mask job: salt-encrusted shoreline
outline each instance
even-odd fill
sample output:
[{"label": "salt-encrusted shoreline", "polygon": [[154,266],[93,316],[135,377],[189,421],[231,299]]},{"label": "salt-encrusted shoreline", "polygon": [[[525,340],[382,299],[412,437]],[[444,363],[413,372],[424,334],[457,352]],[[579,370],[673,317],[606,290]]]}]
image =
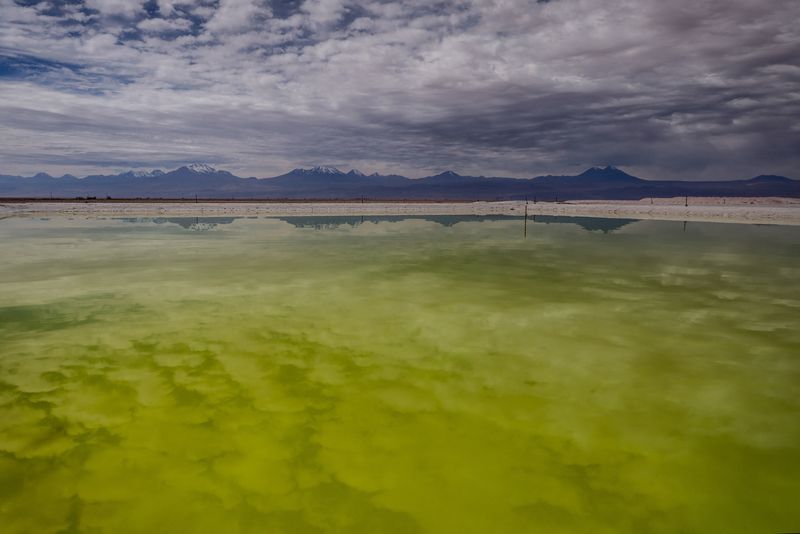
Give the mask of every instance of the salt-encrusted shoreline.
[{"label": "salt-encrusted shoreline", "polygon": [[[106,202],[0,202],[0,217],[21,216],[141,217],[266,216],[329,216],[366,215],[371,216],[424,215],[500,215],[519,216],[525,213],[526,205],[524,201],[484,202],[403,202],[352,202],[348,203],[328,202],[317,203],[293,202],[286,203],[276,202]],[[527,202],[527,215],[591,216],[596,217],[768,224],[800,225],[800,199],[770,198],[688,198],[681,197],[672,199],[646,199],[639,201],[572,201],[559,203],[543,202]]]}]

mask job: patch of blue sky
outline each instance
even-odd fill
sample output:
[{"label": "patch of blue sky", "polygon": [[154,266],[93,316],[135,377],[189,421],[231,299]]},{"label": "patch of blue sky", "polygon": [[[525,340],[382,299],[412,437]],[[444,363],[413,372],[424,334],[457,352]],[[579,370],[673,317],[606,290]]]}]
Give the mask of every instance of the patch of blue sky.
[{"label": "patch of blue sky", "polygon": [[29,56],[16,54],[0,51],[0,77],[13,78],[26,78],[39,76],[55,70],[63,73],[64,69],[75,72],[77,72],[82,68],[78,65]]},{"label": "patch of blue sky", "polygon": [[38,84],[63,90],[100,95],[108,91],[110,87],[131,83],[132,79],[126,76],[94,72],[87,67],[79,64],[57,61],[28,55],[11,53],[7,51],[0,51],[0,79],[30,81]]},{"label": "patch of blue sky", "polygon": [[285,19],[299,12],[302,4],[302,0],[272,0],[271,5],[272,14],[276,18]]}]

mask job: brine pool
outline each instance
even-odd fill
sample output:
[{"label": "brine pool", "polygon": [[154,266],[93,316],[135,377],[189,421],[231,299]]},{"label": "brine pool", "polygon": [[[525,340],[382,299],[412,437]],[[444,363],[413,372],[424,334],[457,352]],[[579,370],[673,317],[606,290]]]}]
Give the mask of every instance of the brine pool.
[{"label": "brine pool", "polygon": [[788,532],[800,531],[800,227],[541,217],[531,220],[483,217],[175,218],[151,219],[11,218],[0,221],[0,530],[5,533],[184,532],[357,533]]}]

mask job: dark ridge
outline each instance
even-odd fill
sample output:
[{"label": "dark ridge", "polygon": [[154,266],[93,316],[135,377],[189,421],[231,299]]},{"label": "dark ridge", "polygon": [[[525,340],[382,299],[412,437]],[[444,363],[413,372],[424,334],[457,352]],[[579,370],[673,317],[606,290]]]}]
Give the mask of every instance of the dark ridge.
[{"label": "dark ridge", "polygon": [[577,175],[557,176],[549,175],[526,179],[500,177],[464,176],[449,170],[436,175],[413,179],[397,175],[364,174],[355,170],[344,172],[333,167],[316,167],[309,169],[295,169],[283,175],[271,178],[242,178],[206,164],[197,163],[166,172],[135,173],[130,171],[114,175],[93,175],[78,179],[68,174],[57,179],[43,172],[29,178],[0,174],[0,198],[81,199],[193,199],[264,200],[325,200],[436,201],[477,201],[522,200],[555,201],[589,199],[620,200],[691,196],[753,196],[800,197],[800,181],[773,175],[761,175],[748,180],[714,181],[652,181],[633,176],[615,167],[592,167]]}]

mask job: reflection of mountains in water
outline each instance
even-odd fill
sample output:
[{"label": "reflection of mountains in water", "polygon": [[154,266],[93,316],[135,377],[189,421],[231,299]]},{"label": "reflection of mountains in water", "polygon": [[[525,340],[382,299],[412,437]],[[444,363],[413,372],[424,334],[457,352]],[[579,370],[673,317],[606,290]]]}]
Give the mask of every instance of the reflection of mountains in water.
[{"label": "reflection of mountains in water", "polygon": [[600,231],[604,233],[614,232],[631,223],[637,222],[637,219],[618,219],[594,217],[564,216],[537,215],[528,218],[535,222],[549,224],[575,224],[588,231]]},{"label": "reflection of mountains in water", "polygon": [[[517,216],[479,215],[467,215],[415,216],[401,215],[397,216],[302,216],[283,217],[279,219],[299,228],[334,229],[344,225],[355,227],[367,222],[375,223],[382,222],[398,222],[408,220],[419,220],[433,222],[448,227],[463,222],[506,221],[512,220],[523,221],[524,217]],[[559,224],[574,224],[588,231],[600,231],[604,233],[612,232],[636,221],[636,219],[617,219],[586,217],[554,216],[528,216],[529,223]]]},{"label": "reflection of mountains in water", "polygon": [[173,224],[175,224],[185,229],[196,231],[208,231],[219,225],[231,224],[239,219],[243,219],[246,217],[159,217],[157,218],[125,218],[119,219],[124,222],[135,223]]},{"label": "reflection of mountains in water", "polygon": [[398,222],[416,220],[432,222],[449,227],[461,222],[504,221],[523,218],[511,216],[450,215],[397,215],[395,216],[292,216],[279,218],[279,220],[286,222],[298,228],[333,229],[343,226],[355,227],[365,223]]},{"label": "reflection of mountains in water", "polygon": [[[463,222],[490,222],[516,220],[522,222],[525,217],[517,216],[483,215],[398,215],[396,216],[299,216],[275,217],[274,219],[286,222],[297,228],[312,228],[318,230],[333,230],[344,226],[355,227],[365,223],[398,222],[413,220],[432,222],[448,227]],[[636,219],[617,219],[586,217],[534,215],[528,217],[528,223],[559,224],[574,224],[588,231],[612,232],[636,221]],[[196,231],[208,231],[220,225],[230,224],[239,219],[257,219],[257,217],[160,217],[158,218],[122,218],[124,222],[138,223],[175,224],[185,229]]]}]

